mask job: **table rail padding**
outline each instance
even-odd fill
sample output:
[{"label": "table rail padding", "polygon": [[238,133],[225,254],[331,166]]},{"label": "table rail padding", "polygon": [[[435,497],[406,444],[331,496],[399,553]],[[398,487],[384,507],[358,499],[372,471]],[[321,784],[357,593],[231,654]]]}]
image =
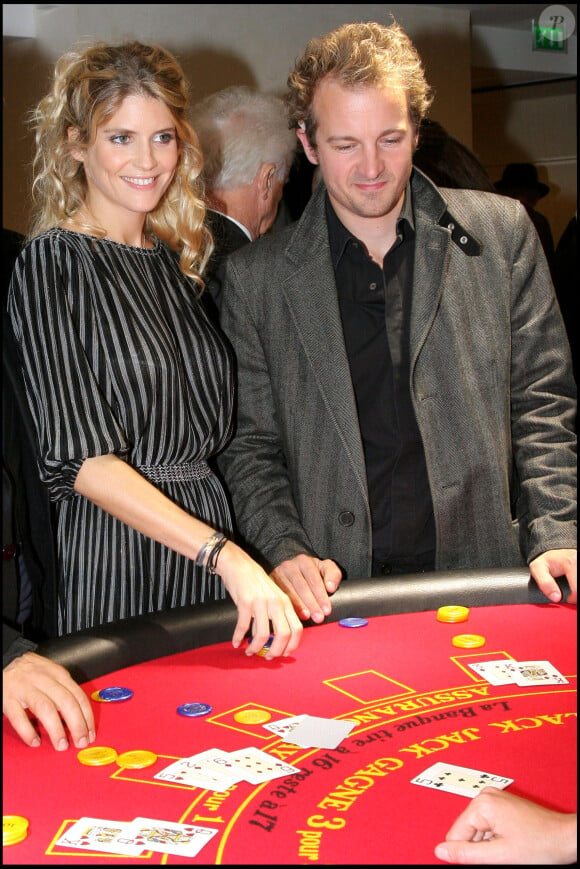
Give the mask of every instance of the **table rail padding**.
[{"label": "table rail padding", "polygon": [[[148,613],[45,641],[39,645],[38,652],[65,666],[77,682],[84,682],[128,666],[215,643],[231,640],[237,619],[237,609],[229,599],[200,606],[184,606],[160,612]],[[552,603],[539,589],[525,568],[502,569],[494,568],[432,572],[344,581],[332,597],[332,612],[326,621],[334,621],[347,616],[374,616],[433,610],[444,605],[461,605],[470,607],[517,604],[547,604]],[[565,602],[570,591],[568,583],[562,578],[557,580]]]}]

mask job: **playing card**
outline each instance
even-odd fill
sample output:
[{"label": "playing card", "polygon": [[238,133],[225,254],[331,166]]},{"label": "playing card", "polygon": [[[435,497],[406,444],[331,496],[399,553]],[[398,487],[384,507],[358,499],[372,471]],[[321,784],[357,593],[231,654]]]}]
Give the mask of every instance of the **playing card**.
[{"label": "playing card", "polygon": [[288,741],[301,747],[336,748],[358,723],[352,720],[339,720],[307,715],[304,715],[302,719],[287,737]]},{"label": "playing card", "polygon": [[282,737],[286,738],[300,723],[307,716],[303,715],[297,715],[262,725],[264,728]]},{"label": "playing card", "polygon": [[299,768],[289,765],[254,747],[250,747],[230,753],[230,759],[234,766],[247,782],[257,784],[292,773],[299,772]]},{"label": "playing card", "polygon": [[184,787],[197,788],[221,792],[225,791],[234,783],[231,779],[220,776],[216,774],[204,774],[196,770],[189,770],[182,765],[173,765],[155,775],[156,779],[180,785]]},{"label": "playing card", "polygon": [[155,775],[154,778],[179,784],[183,786],[196,787],[223,792],[237,782],[242,780],[241,776],[228,762],[229,754],[219,749],[210,749],[187,758],[181,758]]},{"label": "playing card", "polygon": [[185,857],[193,857],[197,855],[208,841],[217,833],[217,829],[168,821],[138,817],[133,820],[127,832],[139,846],[141,851],[145,850],[175,855]]},{"label": "playing card", "polygon": [[568,684],[568,680],[548,661],[514,661],[509,663],[509,668],[514,678],[514,681],[520,686],[533,686],[547,684]]},{"label": "playing card", "polygon": [[501,789],[505,788],[515,780],[483,771],[446,763],[440,762],[434,764],[412,779],[411,783],[463,796],[470,797],[476,796],[484,787],[489,785]]},{"label": "playing card", "polygon": [[133,841],[129,832],[132,822],[123,822],[85,817],[75,822],[59,839],[55,845],[62,847],[82,849],[88,851],[95,851],[132,856],[139,856],[144,848]]},{"label": "playing card", "polygon": [[232,764],[231,759],[231,753],[218,748],[212,748],[205,751],[195,754],[186,759],[189,768],[200,772],[204,774],[215,775],[240,781],[241,779],[236,769]]},{"label": "playing card", "polygon": [[498,685],[515,684],[515,679],[514,675],[508,666],[510,662],[505,659],[491,661],[471,663],[469,667],[492,685]]}]

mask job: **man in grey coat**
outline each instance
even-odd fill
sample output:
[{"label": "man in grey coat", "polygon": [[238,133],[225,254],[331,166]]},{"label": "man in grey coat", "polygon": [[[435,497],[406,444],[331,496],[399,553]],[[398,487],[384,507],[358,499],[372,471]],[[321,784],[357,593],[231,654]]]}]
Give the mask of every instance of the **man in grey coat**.
[{"label": "man in grey coat", "polygon": [[420,58],[399,25],[349,24],[310,42],[289,77],[288,115],[310,161],[318,166],[322,179],[298,223],[233,253],[227,265],[220,321],[237,354],[239,392],[236,435],[220,461],[231,493],[239,532],[290,596],[301,617],[321,621],[330,611],[330,595],[342,580],[420,571],[529,565],[531,575],[551,600],[561,600],[555,578],[566,575],[576,600],[575,386],[566,334],[537,234],[520,203],[493,193],[436,188],[412,163],[419,126],[432,101]]}]

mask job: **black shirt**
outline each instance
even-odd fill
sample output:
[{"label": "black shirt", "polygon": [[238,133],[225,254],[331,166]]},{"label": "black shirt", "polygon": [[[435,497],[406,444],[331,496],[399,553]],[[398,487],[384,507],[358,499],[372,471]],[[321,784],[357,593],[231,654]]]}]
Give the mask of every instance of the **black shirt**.
[{"label": "black shirt", "polygon": [[411,400],[409,377],[409,329],[412,294],[415,233],[409,186],[397,225],[397,239],[384,258],[382,268],[371,259],[364,245],[342,225],[327,197],[326,207],[331,255],[335,272],[344,335],[356,400],[366,465],[373,531],[373,559],[401,568],[433,568],[435,560],[435,532],[432,504],[423,447]]}]

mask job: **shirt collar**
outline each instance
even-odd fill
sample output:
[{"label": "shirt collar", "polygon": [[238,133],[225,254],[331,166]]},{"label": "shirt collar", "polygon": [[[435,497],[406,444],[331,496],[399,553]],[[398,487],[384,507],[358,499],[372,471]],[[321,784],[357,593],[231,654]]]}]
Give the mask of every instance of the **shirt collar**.
[{"label": "shirt collar", "polygon": [[[336,268],[345,250],[347,244],[351,241],[360,241],[342,223],[338,217],[330,201],[328,193],[326,193],[325,200],[330,249],[333,266]],[[403,204],[400,214],[397,220],[397,234],[405,238],[414,231],[414,224],[411,185],[407,183]]]},{"label": "shirt collar", "polygon": [[240,222],[231,216],[219,211],[216,209],[207,209],[219,214],[221,214],[223,217],[237,225],[244,233],[250,241],[253,241],[252,235],[245,225]]}]

